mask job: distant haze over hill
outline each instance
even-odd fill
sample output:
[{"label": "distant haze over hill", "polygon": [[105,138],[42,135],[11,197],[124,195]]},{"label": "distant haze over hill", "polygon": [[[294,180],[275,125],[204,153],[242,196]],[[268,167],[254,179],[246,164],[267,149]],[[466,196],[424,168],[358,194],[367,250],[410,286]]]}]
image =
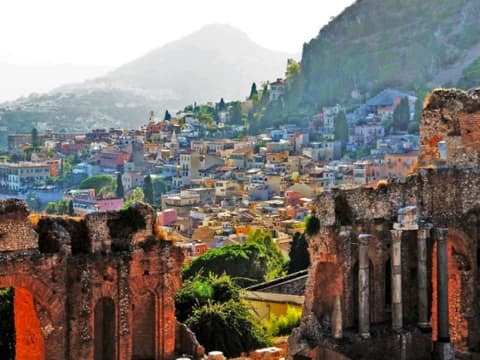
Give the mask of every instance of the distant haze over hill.
[{"label": "distant haze over hill", "polygon": [[197,32],[153,50],[146,55],[100,77],[77,84],[64,85],[46,94],[34,95],[6,104],[0,105],[0,125],[7,125],[10,130],[25,131],[40,123],[40,128],[49,128],[73,130],[82,130],[93,127],[135,127],[145,122],[151,109],[162,114],[167,108],[172,111],[194,102],[219,101],[222,96],[227,100],[243,99],[248,96],[252,82],[259,83],[284,76],[287,60],[294,55],[264,49],[256,44],[242,31],[225,24],[212,24],[204,27]]},{"label": "distant haze over hill", "polygon": [[204,27],[198,31],[177,41],[169,43],[148,53],[144,56],[117,69],[98,81],[103,81],[115,87],[139,88],[176,101],[181,105],[193,102],[217,101],[222,97],[230,100],[242,99],[247,97],[252,81],[258,82],[275,79],[284,75],[287,59],[293,55],[264,49],[255,43],[245,34],[236,28],[223,24],[213,24]]}]

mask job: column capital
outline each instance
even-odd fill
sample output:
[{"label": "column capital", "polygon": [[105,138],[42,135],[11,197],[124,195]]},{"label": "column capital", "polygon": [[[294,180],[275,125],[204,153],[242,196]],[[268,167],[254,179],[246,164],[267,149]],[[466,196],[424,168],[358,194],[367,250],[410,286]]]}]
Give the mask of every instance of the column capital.
[{"label": "column capital", "polygon": [[371,234],[367,234],[363,233],[358,236],[359,244],[363,246],[368,246],[369,244],[369,242],[372,237],[372,235]]},{"label": "column capital", "polygon": [[395,241],[400,241],[401,239],[403,230],[397,229],[392,229],[394,230],[390,230],[392,236],[392,240]]},{"label": "column capital", "polygon": [[446,242],[447,240],[448,228],[435,228],[436,238],[438,242]]}]

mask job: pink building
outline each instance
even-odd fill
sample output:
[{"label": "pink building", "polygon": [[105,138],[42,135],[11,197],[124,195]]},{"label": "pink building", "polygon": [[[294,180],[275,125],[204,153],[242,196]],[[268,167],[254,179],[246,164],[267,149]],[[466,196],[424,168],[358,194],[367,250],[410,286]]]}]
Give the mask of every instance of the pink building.
[{"label": "pink building", "polygon": [[177,214],[176,210],[172,209],[167,209],[165,210],[157,213],[157,224],[161,226],[168,226],[174,224],[177,220]]},{"label": "pink building", "polygon": [[73,207],[75,213],[82,216],[94,212],[99,212],[118,211],[123,208],[124,203],[122,198],[102,199],[85,199],[75,198],[73,201]]}]

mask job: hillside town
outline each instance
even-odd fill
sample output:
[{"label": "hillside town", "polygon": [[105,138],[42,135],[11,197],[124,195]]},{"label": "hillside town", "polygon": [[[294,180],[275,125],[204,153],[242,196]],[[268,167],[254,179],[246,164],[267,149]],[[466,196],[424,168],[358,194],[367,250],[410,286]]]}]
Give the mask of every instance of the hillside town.
[{"label": "hillside town", "polygon": [[[3,197],[20,197],[25,199],[33,211],[55,214],[85,215],[92,212],[120,210],[136,200],[145,200],[157,209],[158,223],[184,246],[190,257],[198,256],[210,248],[217,248],[227,244],[243,242],[251,229],[260,228],[272,231],[280,247],[287,253],[291,239],[310,212],[313,199],[324,191],[334,188],[350,188],[361,185],[374,185],[383,180],[404,179],[415,169],[418,150],[418,133],[415,124],[416,97],[407,92],[387,88],[349,112],[340,105],[325,107],[302,125],[287,124],[264,130],[259,135],[248,135],[248,123],[232,125],[233,105],[223,102],[201,106],[216,109],[216,120],[202,121],[202,113],[191,107],[172,116],[167,112],[161,118],[152,112],[145,125],[138,129],[95,129],[87,133],[40,132],[3,134],[3,150],[0,165],[0,192]],[[268,88],[269,101],[281,101],[288,79],[276,79]],[[402,121],[407,124],[402,129],[393,123],[404,101],[406,105]],[[246,100],[239,105],[244,108],[251,106],[252,100]],[[351,97],[361,97],[356,92]]]}]

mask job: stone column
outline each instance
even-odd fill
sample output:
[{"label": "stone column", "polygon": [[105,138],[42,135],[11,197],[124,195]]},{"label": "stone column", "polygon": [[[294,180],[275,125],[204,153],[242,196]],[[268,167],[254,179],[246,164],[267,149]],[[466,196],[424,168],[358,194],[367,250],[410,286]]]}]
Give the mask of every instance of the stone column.
[{"label": "stone column", "polygon": [[358,316],[359,326],[359,333],[361,337],[366,338],[370,337],[370,315],[369,292],[369,260],[368,253],[369,243],[371,236],[370,234],[359,234],[359,255],[358,302],[359,302],[358,307],[359,312]]},{"label": "stone column", "polygon": [[435,348],[437,359],[446,360],[454,359],[454,354],[452,346],[450,342],[449,333],[449,322],[448,299],[448,271],[447,238],[448,228],[436,228],[437,248],[437,302],[438,306],[437,310],[438,320],[438,339]]},{"label": "stone column", "polygon": [[418,297],[418,326],[424,330],[429,330],[430,328],[428,313],[428,297],[427,274],[427,240],[429,236],[431,228],[431,224],[425,224],[417,231],[417,275]]},{"label": "stone column", "polygon": [[448,301],[448,269],[447,246],[447,237],[448,229],[444,228],[436,228],[437,242],[437,277],[438,313],[438,340],[444,342],[449,342],[449,324]]},{"label": "stone column", "polygon": [[391,277],[392,289],[391,293],[392,297],[392,327],[394,331],[400,331],[403,327],[402,292],[402,285],[401,262],[402,259],[401,254],[401,250],[402,230],[391,230],[392,239],[391,254]]},{"label": "stone column", "polygon": [[343,336],[342,314],[341,305],[341,297],[340,295],[336,295],[334,301],[334,303],[332,315],[332,332],[333,338],[337,339],[341,339]]}]

